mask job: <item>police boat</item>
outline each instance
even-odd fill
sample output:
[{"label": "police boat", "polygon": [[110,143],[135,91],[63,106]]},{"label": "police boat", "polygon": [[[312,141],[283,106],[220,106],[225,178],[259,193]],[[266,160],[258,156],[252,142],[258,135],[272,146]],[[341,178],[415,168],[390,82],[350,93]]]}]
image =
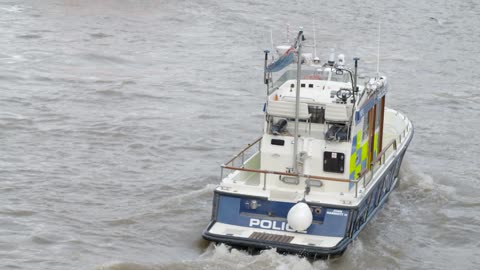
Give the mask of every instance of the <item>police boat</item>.
[{"label": "police boat", "polygon": [[[345,63],[345,55],[332,53],[323,65],[315,55],[302,52],[304,33],[300,30],[293,46],[277,46],[279,58],[269,64],[269,52],[265,50],[265,64],[264,81],[267,86],[267,98],[265,106],[264,129],[262,136],[248,145],[232,158],[221,166],[221,183],[214,189],[212,218],[203,233],[203,238],[218,243],[255,250],[275,248],[278,252],[299,254],[309,257],[322,257],[342,254],[381,207],[398,183],[401,163],[414,132],[411,121],[402,113],[385,107],[388,88],[387,78],[379,75],[369,78],[357,76],[359,59],[354,57],[353,68],[348,68]],[[273,83],[273,73],[290,66],[296,68],[287,70]]]}]

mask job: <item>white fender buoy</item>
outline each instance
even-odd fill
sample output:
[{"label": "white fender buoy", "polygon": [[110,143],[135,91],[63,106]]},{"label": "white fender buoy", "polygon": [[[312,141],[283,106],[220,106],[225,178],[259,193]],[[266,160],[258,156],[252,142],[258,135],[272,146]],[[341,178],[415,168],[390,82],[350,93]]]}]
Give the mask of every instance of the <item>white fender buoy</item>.
[{"label": "white fender buoy", "polygon": [[289,210],[287,217],[287,221],[289,226],[293,229],[297,231],[303,231],[308,229],[312,223],[313,217],[312,213],[309,207],[306,203],[300,202],[296,204]]}]

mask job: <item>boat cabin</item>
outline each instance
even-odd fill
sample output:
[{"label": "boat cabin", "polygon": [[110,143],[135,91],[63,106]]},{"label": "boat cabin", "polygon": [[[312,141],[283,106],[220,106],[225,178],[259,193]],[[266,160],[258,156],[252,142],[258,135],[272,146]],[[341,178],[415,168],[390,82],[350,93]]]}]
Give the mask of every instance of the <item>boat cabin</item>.
[{"label": "boat cabin", "polygon": [[[352,79],[347,72],[342,72],[330,66],[322,67],[318,66],[312,69],[302,70],[302,77],[300,83],[298,143],[299,163],[298,171],[302,174],[337,179],[356,180],[364,170],[370,169],[368,165],[375,159],[381,148],[381,134],[385,91],[375,93],[371,84],[368,89],[360,85],[354,94],[352,87]],[[292,163],[296,109],[296,71],[286,71],[273,86],[268,97],[266,106],[264,135],[262,140],[260,168],[266,170],[292,172]],[[309,188],[313,192],[351,192],[353,185],[347,181],[324,181],[311,179],[310,184],[315,183]],[[273,175],[269,175],[266,180],[268,185],[291,190],[294,185],[299,185],[294,177],[280,177]]]}]

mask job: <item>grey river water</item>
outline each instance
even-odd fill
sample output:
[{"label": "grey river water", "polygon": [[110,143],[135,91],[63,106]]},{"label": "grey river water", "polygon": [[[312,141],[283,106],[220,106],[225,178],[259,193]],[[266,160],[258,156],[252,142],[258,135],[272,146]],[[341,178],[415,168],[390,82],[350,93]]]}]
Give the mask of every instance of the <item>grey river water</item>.
[{"label": "grey river water", "polygon": [[[107,269],[111,270],[182,269],[480,269],[480,142],[480,74],[477,66],[480,61],[480,3],[474,0],[392,1],[314,1],[153,0],[53,1],[1,0],[0,6],[0,269]],[[302,24],[310,41],[312,18],[316,19],[318,52],[325,60],[331,47],[351,58],[359,55],[362,72],[375,72],[379,13],[382,22],[380,71],[389,77],[391,88],[386,105],[406,113],[414,122],[416,133],[401,169],[401,183],[384,207],[339,259],[311,262],[295,256],[285,256],[269,251],[253,257],[239,251],[209,244],[201,239],[201,233],[210,218],[212,192],[219,179],[219,165],[262,133],[262,111],[265,89],[262,83],[263,49],[270,47],[270,28],[276,45],[285,40],[286,24],[294,31]]]}]

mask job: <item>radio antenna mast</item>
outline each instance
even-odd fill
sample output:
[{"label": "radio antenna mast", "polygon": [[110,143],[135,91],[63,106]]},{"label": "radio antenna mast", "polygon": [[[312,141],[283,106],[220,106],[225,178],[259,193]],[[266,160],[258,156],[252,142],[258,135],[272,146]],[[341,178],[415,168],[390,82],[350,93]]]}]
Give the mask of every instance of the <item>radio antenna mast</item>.
[{"label": "radio antenna mast", "polygon": [[379,16],[378,29],[378,35],[377,52],[377,77],[380,78],[379,74],[380,64],[380,50],[381,32],[381,20]]},{"label": "radio antenna mast", "polygon": [[315,24],[315,20],[316,19],[312,18],[313,22],[313,37],[314,53],[314,60],[317,56],[317,52],[316,41]]}]

